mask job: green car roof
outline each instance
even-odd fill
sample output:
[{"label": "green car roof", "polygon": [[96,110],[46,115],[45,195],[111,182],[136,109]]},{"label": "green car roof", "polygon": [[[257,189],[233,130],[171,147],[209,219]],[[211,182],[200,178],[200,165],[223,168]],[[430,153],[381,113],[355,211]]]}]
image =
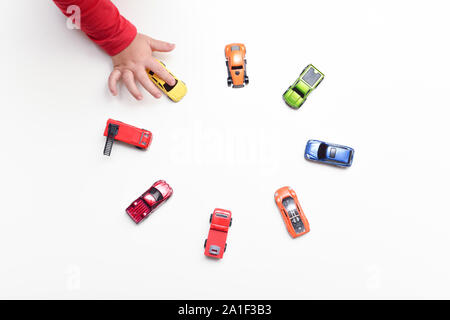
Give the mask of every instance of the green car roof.
[{"label": "green car roof", "polygon": [[314,89],[318,86],[325,76],[311,64],[304,69],[297,80],[288,89],[283,95],[285,102],[291,107],[297,109],[303,104],[313,89]]}]

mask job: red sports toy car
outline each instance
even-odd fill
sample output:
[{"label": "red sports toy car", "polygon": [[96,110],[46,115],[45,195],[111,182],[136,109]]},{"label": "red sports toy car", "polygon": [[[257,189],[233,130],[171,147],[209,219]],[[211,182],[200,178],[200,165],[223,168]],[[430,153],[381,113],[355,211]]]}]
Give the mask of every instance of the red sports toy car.
[{"label": "red sports toy car", "polygon": [[209,257],[220,259],[222,258],[227,246],[226,241],[229,227],[231,227],[232,221],[231,215],[231,211],[222,209],[215,208],[214,213],[210,217],[210,229],[208,237],[205,241],[204,246],[205,249],[204,254]]},{"label": "red sports toy car", "polygon": [[122,142],[136,146],[137,148],[144,149],[148,148],[152,140],[152,133],[147,130],[138,128],[122,122],[112,119],[108,119],[104,133],[107,138],[104,150],[104,155],[110,155],[114,140],[122,141]]},{"label": "red sports toy car", "polygon": [[131,204],[126,210],[127,214],[131,217],[136,224],[137,224],[147,217],[158,207],[168,199],[173,193],[173,189],[163,180],[159,180],[153,184],[151,188],[148,190]]}]

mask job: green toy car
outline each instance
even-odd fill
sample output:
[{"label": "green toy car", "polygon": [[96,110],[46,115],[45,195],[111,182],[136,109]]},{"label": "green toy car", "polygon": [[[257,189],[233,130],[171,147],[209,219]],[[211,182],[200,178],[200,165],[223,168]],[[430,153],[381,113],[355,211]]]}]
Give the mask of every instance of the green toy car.
[{"label": "green toy car", "polygon": [[300,108],[303,103],[304,103],[311,92],[320,84],[324,77],[324,74],[322,73],[311,64],[303,70],[299,77],[294,84],[289,87],[283,95],[283,98],[288,105],[293,108],[296,109]]}]

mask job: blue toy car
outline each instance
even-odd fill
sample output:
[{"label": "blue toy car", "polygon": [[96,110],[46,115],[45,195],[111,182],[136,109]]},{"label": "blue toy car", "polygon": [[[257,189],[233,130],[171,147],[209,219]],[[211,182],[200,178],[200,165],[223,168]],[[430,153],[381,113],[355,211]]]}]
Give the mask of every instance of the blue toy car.
[{"label": "blue toy car", "polygon": [[350,167],[352,164],[354,152],[352,148],[345,146],[333,144],[317,140],[309,140],[306,145],[305,152],[305,159],[343,167]]}]

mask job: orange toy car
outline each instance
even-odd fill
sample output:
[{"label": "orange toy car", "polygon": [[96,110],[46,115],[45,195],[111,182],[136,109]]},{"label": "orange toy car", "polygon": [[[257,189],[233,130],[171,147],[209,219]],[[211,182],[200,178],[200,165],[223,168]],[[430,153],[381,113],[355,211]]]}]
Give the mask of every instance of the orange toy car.
[{"label": "orange toy car", "polygon": [[227,82],[228,86],[233,85],[233,88],[239,88],[244,87],[244,83],[248,86],[249,81],[246,70],[246,66],[247,62],[245,58],[246,53],[246,49],[244,44],[234,43],[226,46],[225,49],[226,63],[228,75]]},{"label": "orange toy car", "polygon": [[309,232],[310,228],[309,223],[299,203],[297,196],[295,192],[292,188],[288,187],[282,187],[276,191],[274,196],[277,205],[279,209],[282,214],[283,219],[290,235],[294,238],[298,237]]}]

